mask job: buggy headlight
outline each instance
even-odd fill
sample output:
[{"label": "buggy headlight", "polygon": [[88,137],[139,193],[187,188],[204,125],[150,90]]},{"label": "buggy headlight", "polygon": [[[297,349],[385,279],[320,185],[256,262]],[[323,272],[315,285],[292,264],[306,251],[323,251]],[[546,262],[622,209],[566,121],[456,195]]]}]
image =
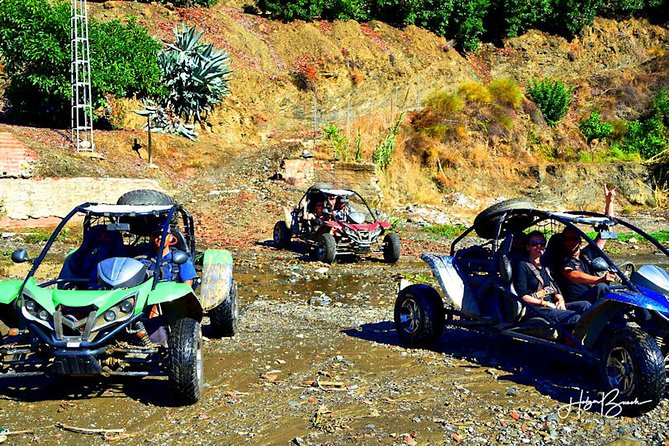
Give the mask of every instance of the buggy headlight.
[{"label": "buggy headlight", "polygon": [[123,322],[131,317],[137,300],[137,294],[135,293],[128,297],[127,297],[122,301],[111,307],[98,316],[93,327],[93,331],[98,330],[110,324],[114,323]]},{"label": "buggy headlight", "polygon": [[50,312],[45,309],[40,305],[33,299],[26,294],[24,294],[23,299],[22,311],[23,315],[26,319],[34,321],[51,328],[51,324],[52,316]]}]

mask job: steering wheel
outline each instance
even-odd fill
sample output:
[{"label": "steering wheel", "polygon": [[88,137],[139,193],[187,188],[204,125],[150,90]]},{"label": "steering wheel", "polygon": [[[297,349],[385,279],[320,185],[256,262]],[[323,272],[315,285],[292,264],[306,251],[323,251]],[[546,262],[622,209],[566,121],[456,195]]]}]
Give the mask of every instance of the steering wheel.
[{"label": "steering wheel", "polygon": [[147,266],[147,277],[151,277],[158,269],[157,261],[155,257],[143,254],[145,255],[138,255],[132,258],[141,262]]},{"label": "steering wheel", "polygon": [[619,265],[619,269],[623,272],[624,276],[628,279],[630,279],[632,275],[636,272],[636,267],[633,263],[628,261],[623,263]]}]

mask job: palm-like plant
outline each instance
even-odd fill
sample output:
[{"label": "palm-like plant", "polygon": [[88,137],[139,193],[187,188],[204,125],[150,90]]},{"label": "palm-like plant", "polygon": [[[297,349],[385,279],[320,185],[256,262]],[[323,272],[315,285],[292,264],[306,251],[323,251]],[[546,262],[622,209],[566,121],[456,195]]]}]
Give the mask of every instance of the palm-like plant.
[{"label": "palm-like plant", "polygon": [[229,92],[228,83],[231,72],[229,54],[214,48],[213,44],[205,44],[200,42],[203,32],[197,31],[195,27],[188,28],[186,24],[174,28],[175,41],[158,54],[158,64],[163,72],[163,79],[168,95],[161,101],[161,105],[171,114],[181,117],[187,122],[193,121],[197,122],[206,120],[207,115]]}]

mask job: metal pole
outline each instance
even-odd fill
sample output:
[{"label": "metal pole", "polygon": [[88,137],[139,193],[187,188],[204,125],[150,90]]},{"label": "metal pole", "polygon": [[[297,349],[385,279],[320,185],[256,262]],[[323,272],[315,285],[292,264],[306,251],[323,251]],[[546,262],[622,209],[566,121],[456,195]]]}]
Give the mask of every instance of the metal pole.
[{"label": "metal pole", "polygon": [[153,164],[152,161],[152,149],[151,128],[151,116],[150,113],[147,117],[147,121],[148,141],[148,163],[150,167]]}]

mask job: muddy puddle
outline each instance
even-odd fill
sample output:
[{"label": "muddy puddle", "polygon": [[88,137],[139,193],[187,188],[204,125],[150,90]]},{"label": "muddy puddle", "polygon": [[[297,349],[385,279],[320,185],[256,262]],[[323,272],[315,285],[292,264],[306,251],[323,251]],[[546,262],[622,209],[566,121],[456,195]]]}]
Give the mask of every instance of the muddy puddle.
[{"label": "muddy puddle", "polygon": [[[484,334],[447,328],[439,343],[430,349],[407,349],[402,347],[393,326],[393,306],[399,277],[430,277],[429,268],[417,258],[403,259],[396,266],[369,259],[345,261],[330,267],[301,258],[303,254],[261,247],[235,252],[235,278],[239,284],[241,305],[240,330],[235,338],[205,340],[205,391],[202,400],[193,406],[173,408],[165,378],[62,379],[36,378],[1,382],[0,428],[31,433],[8,436],[7,444],[95,444],[276,445],[527,444],[600,444],[626,437],[647,440],[669,439],[666,401],[656,410],[640,418],[608,418],[592,411],[568,414],[560,408],[579,398],[581,389],[593,389],[598,378],[593,367],[578,358],[518,342],[494,339]],[[91,436],[63,429],[62,425],[104,431]],[[24,265],[11,266],[3,262],[5,275],[19,274]],[[49,272],[58,272],[59,264],[50,262]],[[654,257],[634,259],[640,265]]]}]

